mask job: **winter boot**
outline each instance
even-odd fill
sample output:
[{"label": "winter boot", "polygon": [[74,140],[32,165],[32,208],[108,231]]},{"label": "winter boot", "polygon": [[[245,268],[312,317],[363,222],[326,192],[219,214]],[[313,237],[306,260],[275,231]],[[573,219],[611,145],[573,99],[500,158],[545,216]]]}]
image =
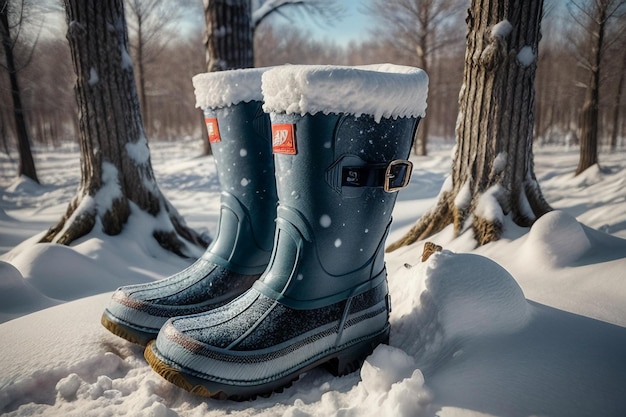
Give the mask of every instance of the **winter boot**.
[{"label": "winter boot", "polygon": [[155,338],[163,324],[171,317],[202,312],[225,304],[249,289],[266,268],[272,251],[277,203],[269,117],[262,109],[261,78],[263,69],[250,69],[201,74],[193,78],[198,106],[204,109],[208,132],[221,186],[220,213],[217,235],[203,256],[185,270],[163,280],[152,283],[120,287],[114,294],[102,317],[102,323],[108,330],[132,342],[144,345]]},{"label": "winter boot", "polygon": [[150,365],[166,379],[196,394],[217,398],[245,399],[281,389],[309,369],[324,364],[336,375],[355,371],[377,345],[388,341],[390,308],[384,260],[384,247],[398,190],[408,183],[413,166],[407,160],[418,121],[425,111],[427,76],[423,71],[413,68],[384,65],[356,68],[304,66],[288,66],[270,70],[263,75],[264,108],[271,113],[279,203],[274,248],[268,269],[249,291],[225,306],[206,313],[170,319],[162,328],[156,340],[148,345],[144,354]]}]

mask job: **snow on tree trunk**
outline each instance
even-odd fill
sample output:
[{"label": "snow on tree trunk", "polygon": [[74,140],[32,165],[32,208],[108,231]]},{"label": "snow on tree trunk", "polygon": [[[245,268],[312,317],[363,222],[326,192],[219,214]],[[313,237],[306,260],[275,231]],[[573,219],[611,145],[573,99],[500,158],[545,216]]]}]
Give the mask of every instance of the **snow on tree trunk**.
[{"label": "snow on tree trunk", "polygon": [[539,217],[551,209],[544,199],[534,174],[532,149],[533,129],[534,81],[543,6],[541,0],[522,2],[510,0],[494,2],[489,0],[473,0],[467,17],[468,31],[465,60],[464,81],[459,98],[460,108],[456,131],[457,143],[454,153],[452,173],[443,188],[436,206],[421,218],[405,236],[388,247],[388,251],[427,238],[453,223],[457,235],[471,225],[477,243],[481,245],[500,238],[503,227],[504,216],[509,215],[519,226],[529,226]]},{"label": "snow on tree trunk", "polygon": [[209,72],[253,67],[254,63],[253,30],[251,18],[251,0],[204,0],[206,25],[207,31],[205,41],[207,56],[207,68]]},{"label": "snow on tree trunk", "polygon": [[201,237],[186,227],[182,219],[161,193],[154,178],[147,141],[144,132],[134,79],[132,62],[127,49],[128,42],[122,0],[100,1],[65,0],[68,29],[67,36],[77,79],[75,89],[79,113],[81,164],[81,182],[77,193],[60,222],[49,230],[41,241],[67,244],[87,234],[98,224],[106,234],[115,235],[121,232],[131,213],[132,205],[154,217],[152,234],[161,246],[182,256],[192,256],[194,246],[207,246]]}]

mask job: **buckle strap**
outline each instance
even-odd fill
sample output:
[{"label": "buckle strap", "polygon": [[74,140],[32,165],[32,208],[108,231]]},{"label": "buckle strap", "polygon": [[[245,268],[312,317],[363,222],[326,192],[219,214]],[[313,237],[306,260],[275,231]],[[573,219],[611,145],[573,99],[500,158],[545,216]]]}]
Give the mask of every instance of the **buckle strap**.
[{"label": "buckle strap", "polygon": [[348,166],[342,168],[342,186],[355,187],[383,187],[385,192],[396,192],[404,188],[408,185],[412,173],[413,165],[409,160],[395,160],[387,164],[372,164],[361,166]]}]

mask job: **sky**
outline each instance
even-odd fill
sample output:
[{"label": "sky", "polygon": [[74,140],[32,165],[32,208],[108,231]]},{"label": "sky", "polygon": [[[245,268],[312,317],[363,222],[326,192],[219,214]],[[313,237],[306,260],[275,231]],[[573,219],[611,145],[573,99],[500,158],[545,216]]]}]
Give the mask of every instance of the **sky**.
[{"label": "sky", "polygon": [[343,14],[338,18],[336,22],[325,22],[309,17],[305,14],[296,12],[297,6],[285,9],[284,16],[278,15],[272,17],[272,23],[279,24],[285,24],[301,26],[306,30],[310,31],[311,35],[321,40],[329,40],[341,44],[346,44],[353,40],[362,40],[369,35],[369,29],[372,23],[373,17],[367,14],[365,9],[372,0],[342,0],[337,2],[344,8]]}]

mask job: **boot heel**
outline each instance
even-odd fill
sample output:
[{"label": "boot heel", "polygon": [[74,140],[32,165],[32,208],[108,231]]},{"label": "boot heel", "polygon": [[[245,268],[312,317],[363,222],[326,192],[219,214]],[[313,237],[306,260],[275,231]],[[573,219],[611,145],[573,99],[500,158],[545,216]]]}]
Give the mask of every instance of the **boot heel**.
[{"label": "boot heel", "polygon": [[379,344],[389,344],[389,327],[384,332],[370,339],[361,342],[355,345],[349,347],[337,353],[335,357],[334,357],[324,364],[324,366],[329,372],[335,376],[341,376],[349,374],[361,368],[362,365],[365,360]]}]

